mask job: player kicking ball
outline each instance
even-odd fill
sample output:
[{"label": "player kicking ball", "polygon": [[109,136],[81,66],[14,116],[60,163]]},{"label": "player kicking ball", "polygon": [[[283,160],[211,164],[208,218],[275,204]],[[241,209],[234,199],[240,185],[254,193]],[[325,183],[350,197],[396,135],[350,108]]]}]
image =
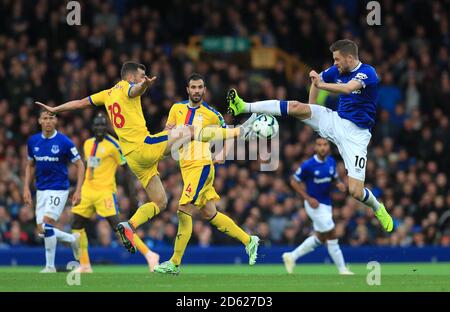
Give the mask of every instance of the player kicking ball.
[{"label": "player kicking ball", "polygon": [[292,252],[283,253],[282,257],[286,269],[289,274],[293,272],[297,259],[309,253],[322,244],[326,244],[330,256],[337,267],[340,275],[354,275],[346,266],[343,255],[338,243],[338,241],[335,231],[335,225],[332,218],[332,203],[330,195],[333,185],[333,181],[337,182],[336,186],[340,191],[345,192],[346,188],[342,182],[335,181],[337,178],[336,163],[333,157],[329,155],[330,149],[329,143],[325,138],[318,137],[315,141],[315,155],[302,164],[295,173],[291,179],[291,185],[294,189],[304,200],[304,207],[309,217],[312,221],[314,230],[316,233],[308,238]]},{"label": "player kicking ball", "polygon": [[[119,210],[116,194],[116,187],[115,174],[118,166],[126,164],[126,161],[116,139],[107,134],[107,119],[104,114],[100,113],[93,119],[93,127],[94,137],[85,141],[84,146],[84,153],[87,165],[86,172],[86,177],[82,187],[82,195],[80,204],[72,208],[73,218],[72,231],[80,234],[80,267],[76,270],[81,273],[92,273],[92,268],[90,262],[88,251],[88,239],[86,234],[85,227],[90,218],[96,213],[101,217],[105,218],[115,232],[119,223],[118,214]],[[151,251],[138,236],[134,233],[134,241],[138,250],[146,259],[150,270],[152,273],[154,268],[159,262],[159,255]]]},{"label": "player kicking ball", "polygon": [[228,93],[227,98],[229,109],[235,116],[244,113],[263,113],[280,116],[294,116],[309,125],[322,137],[332,141],[338,148],[339,152],[343,159],[348,176],[349,192],[352,197],[371,208],[385,230],[390,233],[393,229],[393,220],[386,210],[383,204],[379,202],[368,188],[364,187],[367,149],[371,136],[370,130],[374,126],[375,120],[379,78],[375,70],[372,66],[360,62],[358,56],[358,47],[353,41],[345,39],[334,42],[329,49],[333,53],[334,65],[319,74],[314,71],[310,72],[311,84],[309,103],[315,103],[317,99],[318,89],[339,93],[339,107],[337,112],[318,105],[302,103],[298,101],[270,100],[247,103],[242,100],[233,88]]},{"label": "player kicking ball", "polygon": [[32,198],[29,186],[35,174],[36,180],[36,220],[39,233],[44,235],[46,266],[40,273],[56,273],[55,258],[57,241],[68,243],[72,246],[75,260],[79,260],[79,248],[80,238],[79,234],[69,234],[54,227],[64,209],[69,193],[68,162],[72,162],[77,168],[77,182],[76,189],[72,197],[72,205],[78,204],[81,196],[81,187],[84,177],[84,166],[81,160],[76,147],[70,139],[56,130],[57,117],[46,110],[42,110],[38,120],[43,132],[33,135],[28,141],[28,160],[25,171],[24,188],[24,203],[32,207]]},{"label": "player kicking ball", "polygon": [[79,100],[75,100],[53,107],[37,102],[35,103],[44,109],[54,114],[66,111],[104,106],[115,131],[119,139],[119,144],[129,167],[139,180],[146,192],[150,200],[138,208],[136,212],[128,221],[119,223],[117,229],[124,246],[131,253],[136,253],[136,245],[134,239],[135,230],[140,226],[153,218],[167,207],[167,197],[158,173],[158,164],[160,160],[170,153],[173,145],[181,145],[191,140],[208,141],[239,137],[246,137],[251,131],[251,122],[238,128],[229,129],[217,128],[203,128],[196,132],[192,126],[185,126],[181,128],[165,131],[152,135],[148,131],[141,104],[141,96],[156,82],[156,77],[148,78],[145,73],[146,67],[142,64],[131,62],[125,62],[121,69],[121,80],[109,89],[104,90]]},{"label": "player kicking ball", "polygon": [[[244,231],[230,218],[222,212],[217,211],[215,201],[220,199],[214,188],[215,169],[211,154],[209,142],[192,141],[188,145],[184,146],[179,150],[180,158],[180,167],[184,185],[177,212],[179,221],[173,254],[171,258],[155,268],[155,272],[169,274],[179,274],[181,261],[188,243],[192,234],[192,209],[198,209],[205,220],[222,232],[238,240],[244,245],[249,258],[249,264],[254,265],[256,261],[259,242],[259,238],[248,234]],[[192,74],[187,80],[187,91],[189,99],[183,102],[174,104],[170,110],[165,129],[171,129],[185,125],[192,125],[196,128],[201,129],[210,126],[225,128],[227,127],[222,115],[203,100],[206,93],[205,81],[202,75]],[[256,117],[255,113],[246,123],[252,123]],[[226,146],[222,151],[226,150]]]}]

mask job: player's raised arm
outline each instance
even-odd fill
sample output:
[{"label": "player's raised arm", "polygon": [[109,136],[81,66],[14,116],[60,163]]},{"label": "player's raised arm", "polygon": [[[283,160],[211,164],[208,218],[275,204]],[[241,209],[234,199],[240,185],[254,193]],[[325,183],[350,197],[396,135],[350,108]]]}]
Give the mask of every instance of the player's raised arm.
[{"label": "player's raised arm", "polygon": [[[363,88],[362,83],[356,80],[350,80],[349,82],[340,84],[336,83],[328,83],[321,80],[320,75],[316,71],[312,70],[309,74],[312,84],[315,88],[325,90],[331,92],[343,94],[349,94],[354,91]],[[310,94],[310,100],[311,98],[311,92]],[[316,97],[317,99],[317,94]]]},{"label": "player's raised arm", "polygon": [[132,98],[139,96],[140,96],[152,85],[153,85],[157,78],[154,76],[151,78],[144,76],[142,81],[131,86],[128,93],[128,96]]},{"label": "player's raised arm", "polygon": [[309,95],[308,104],[316,104],[317,102],[317,101],[319,90],[314,83],[311,83],[310,89],[309,91]]},{"label": "player's raised arm", "polygon": [[42,108],[52,113],[56,114],[62,112],[80,109],[84,109],[88,107],[92,106],[90,102],[89,97],[87,97],[80,100],[75,100],[67,102],[58,106],[52,107],[40,102],[34,102]]}]

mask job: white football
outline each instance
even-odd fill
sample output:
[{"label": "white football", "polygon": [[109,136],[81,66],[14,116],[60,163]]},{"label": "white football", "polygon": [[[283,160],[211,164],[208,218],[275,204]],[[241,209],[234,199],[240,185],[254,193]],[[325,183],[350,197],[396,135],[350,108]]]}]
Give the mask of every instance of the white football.
[{"label": "white football", "polygon": [[261,114],[257,116],[257,119],[253,122],[252,129],[253,127],[253,132],[260,138],[271,138],[275,136],[278,132],[279,128],[279,125],[277,120],[274,116],[266,114]]}]

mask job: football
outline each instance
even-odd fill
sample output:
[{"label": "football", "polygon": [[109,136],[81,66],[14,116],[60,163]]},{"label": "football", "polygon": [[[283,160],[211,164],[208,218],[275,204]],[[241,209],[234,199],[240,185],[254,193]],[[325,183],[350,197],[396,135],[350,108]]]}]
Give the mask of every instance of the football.
[{"label": "football", "polygon": [[277,120],[274,116],[266,114],[262,114],[257,117],[253,124],[253,132],[260,138],[270,138],[274,137],[277,133],[279,129],[279,125]]}]

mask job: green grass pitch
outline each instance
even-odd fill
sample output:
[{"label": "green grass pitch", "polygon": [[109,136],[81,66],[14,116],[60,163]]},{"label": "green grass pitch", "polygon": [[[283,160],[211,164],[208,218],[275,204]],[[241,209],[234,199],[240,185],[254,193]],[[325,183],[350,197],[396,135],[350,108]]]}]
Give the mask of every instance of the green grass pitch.
[{"label": "green grass pitch", "polygon": [[369,286],[366,281],[368,270],[364,264],[354,264],[349,266],[356,274],[352,276],[340,276],[336,274],[336,268],[330,264],[298,264],[293,275],[286,274],[283,265],[256,265],[252,267],[241,265],[188,265],[182,266],[181,274],[177,276],[168,276],[148,272],[146,266],[93,266],[94,274],[81,274],[81,286],[69,286],[66,282],[68,272],[63,272],[55,274],[39,274],[40,267],[0,267],[0,291],[124,291],[139,292],[143,291],[162,292],[178,291],[183,292],[199,292],[222,291],[240,292],[279,291],[287,292],[310,291],[408,291],[450,291],[450,276],[449,263],[403,263],[401,264],[381,264],[381,286]]}]

